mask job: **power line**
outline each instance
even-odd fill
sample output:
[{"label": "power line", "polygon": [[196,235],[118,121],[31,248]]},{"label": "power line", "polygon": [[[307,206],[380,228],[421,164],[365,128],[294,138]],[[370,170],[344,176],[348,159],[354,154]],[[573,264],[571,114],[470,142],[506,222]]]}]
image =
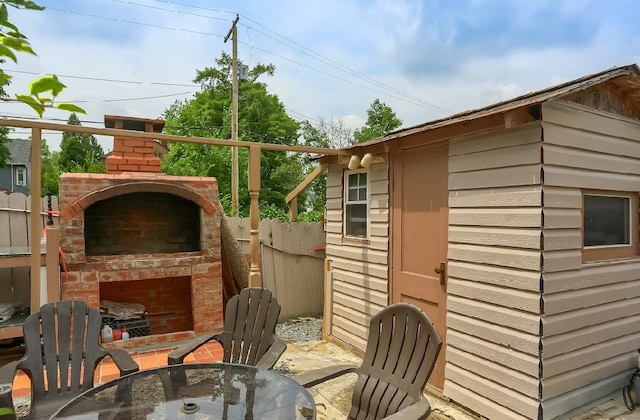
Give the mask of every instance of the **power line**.
[{"label": "power line", "polygon": [[181,28],[170,27],[159,25],[122,19],[114,18],[82,12],[71,10],[60,9],[53,7],[47,6],[46,10],[54,10],[59,12],[68,13],[105,20],[130,24],[145,26],[154,28],[159,29],[184,32],[196,34],[223,38],[223,36],[218,34],[207,32],[192,30]]},{"label": "power line", "polygon": [[193,93],[193,91],[188,91],[186,92],[182,92],[178,93],[161,95],[141,97],[127,98],[116,99],[96,100],[71,100],[66,102],[81,103],[101,103],[118,102],[133,101],[142,100],[155,99],[169,97],[187,95],[185,94]]},{"label": "power line", "polygon": [[[435,111],[446,113],[452,112],[437,105],[416,97],[392,87],[363,74],[331,59],[304,46],[272,30],[249,18],[245,19],[250,21],[281,37],[295,46],[288,45],[284,42],[270,36],[261,31],[247,26],[248,29],[252,29],[257,32],[285,46],[301,53],[339,70],[349,74],[359,79],[363,80],[390,91],[412,101],[417,102]],[[308,50],[313,56],[307,53]],[[402,99],[397,97],[397,99]]]},{"label": "power line", "polygon": [[[377,86],[385,90],[374,89],[370,87],[312,67],[259,47],[242,42],[242,44],[259,50],[265,53],[311,70],[323,75],[335,78],[358,87],[378,93],[431,110],[447,114],[452,112],[449,110],[396,89],[347,67],[291,40],[249,18],[245,18],[293,44],[299,46],[295,48],[264,33],[254,28],[251,28],[261,34],[292,49],[349,75]],[[197,31],[133,21],[108,17],[70,10],[66,10],[49,7],[47,9],[113,21],[152,27],[159,29],[187,32],[223,38],[225,36],[209,32]],[[116,2],[151,8],[162,11],[187,14],[200,17],[227,21],[226,19],[194,13],[183,12],[178,10],[155,7],[130,1],[112,0]],[[154,0],[158,2],[175,4],[180,6],[223,13],[233,13],[222,10],[190,5],[184,3]],[[313,56],[304,51],[312,52]]]},{"label": "power line", "polygon": [[[57,76],[66,78],[75,79],[95,81],[118,83],[130,84],[147,85],[170,86],[179,87],[200,87],[196,84],[183,84],[175,83],[159,82],[137,81],[132,80],[112,79],[93,77],[74,75],[69,75],[56,73]],[[8,73],[13,73],[35,75],[43,75],[43,73],[33,72],[29,71],[13,70],[3,70]]]},{"label": "power line", "polygon": [[[350,74],[355,77],[391,91],[413,101],[419,102],[431,109],[440,112],[447,113],[451,113],[451,111],[438,105],[432,103],[399,90],[358,72],[307,47],[277,32],[242,14],[243,19],[251,22],[283,39],[292,45],[288,45],[284,42],[270,36],[263,32],[245,25],[239,24],[253,30],[285,46],[340,70]],[[185,7],[221,13],[227,13],[231,14],[232,12],[222,10],[190,5],[178,2],[162,0],[153,0],[162,3],[169,3]],[[197,14],[192,14],[201,17],[213,17]],[[123,0],[113,0],[112,1],[120,2]],[[172,11],[167,9],[159,9],[161,10]],[[128,2],[126,3],[136,4],[138,3]],[[261,50],[262,51],[268,53],[267,51]]]},{"label": "power line", "polygon": [[[114,2],[133,5],[137,6],[151,9],[156,10],[173,12],[187,15],[199,17],[203,17],[217,20],[226,21],[228,19],[211,16],[206,16],[199,14],[195,13],[191,13],[179,10],[173,9],[167,9],[139,3],[131,1],[119,0],[111,0]],[[221,11],[223,10],[208,9],[211,11],[221,12],[228,13],[232,12]],[[195,7],[194,5],[189,7]],[[163,2],[166,3],[171,3],[169,2]],[[187,4],[183,6],[188,6]]]}]

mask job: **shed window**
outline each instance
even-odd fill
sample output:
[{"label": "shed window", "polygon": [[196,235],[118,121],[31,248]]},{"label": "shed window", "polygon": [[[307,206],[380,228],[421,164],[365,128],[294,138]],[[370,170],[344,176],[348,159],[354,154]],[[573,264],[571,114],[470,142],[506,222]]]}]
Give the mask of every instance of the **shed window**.
[{"label": "shed window", "polygon": [[22,167],[17,167],[16,170],[16,185],[21,186],[25,186],[26,184],[26,168]]},{"label": "shed window", "polygon": [[368,184],[366,172],[350,172],[345,175],[345,204],[344,215],[345,213],[344,232],[345,236],[349,237],[366,238],[368,227]]},{"label": "shed window", "polygon": [[602,193],[584,192],[583,197],[583,261],[592,261],[623,258],[638,255],[638,195],[623,193]]}]

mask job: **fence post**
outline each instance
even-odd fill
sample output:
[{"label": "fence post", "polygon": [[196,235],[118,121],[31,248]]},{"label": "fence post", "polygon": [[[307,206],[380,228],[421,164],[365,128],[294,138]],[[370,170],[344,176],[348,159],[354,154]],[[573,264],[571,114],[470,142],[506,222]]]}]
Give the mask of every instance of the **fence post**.
[{"label": "fence post", "polygon": [[250,240],[251,260],[248,287],[262,287],[262,277],[258,263],[260,256],[260,252],[259,225],[260,221],[258,199],[259,195],[261,178],[260,173],[260,162],[261,150],[259,146],[251,146],[249,149],[249,187],[251,203],[250,204]]},{"label": "fence post", "polygon": [[31,205],[31,227],[30,260],[31,264],[30,277],[31,281],[30,286],[31,292],[30,301],[31,313],[36,312],[40,309],[41,279],[40,273],[41,251],[42,225],[42,221],[40,209],[42,208],[41,189],[41,154],[42,132],[41,128],[32,128],[31,149],[31,178],[30,183]]}]

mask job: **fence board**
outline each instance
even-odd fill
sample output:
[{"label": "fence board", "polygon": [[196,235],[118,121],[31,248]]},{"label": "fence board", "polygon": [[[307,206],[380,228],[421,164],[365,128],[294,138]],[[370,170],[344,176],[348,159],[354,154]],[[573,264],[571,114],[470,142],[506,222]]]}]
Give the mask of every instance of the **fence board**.
[{"label": "fence board", "polygon": [[20,193],[13,193],[9,195],[9,201],[8,206],[10,210],[9,213],[9,219],[10,247],[16,247],[29,246],[28,216],[26,210],[28,201],[25,195]]},{"label": "fence board", "polygon": [[[9,212],[5,210],[0,210],[0,247],[4,248],[4,246],[8,248],[11,244],[10,239],[10,227]],[[0,209],[9,209],[9,196],[4,193],[0,193]]]},{"label": "fence board", "polygon": [[[261,263],[264,287],[271,289],[281,304],[282,308],[280,320],[284,320],[304,316],[321,316],[323,311],[324,271],[324,252],[315,252],[316,248],[325,246],[325,237],[321,223],[284,223],[278,220],[265,219],[260,221]],[[248,251],[248,221],[235,217],[230,217],[229,222],[235,237],[239,239],[244,249]]]},{"label": "fence board", "polygon": [[[13,248],[20,248],[23,253],[30,243],[30,222],[29,211],[31,207],[30,197],[20,193],[0,193],[0,248],[8,249]],[[18,302],[30,306],[30,266],[0,269],[0,302]],[[47,197],[41,200],[39,210],[42,215],[42,227],[46,226],[48,221],[46,213],[49,207]],[[52,197],[51,207],[53,211],[58,211],[58,197]],[[53,225],[58,225],[58,216],[52,216]]]}]

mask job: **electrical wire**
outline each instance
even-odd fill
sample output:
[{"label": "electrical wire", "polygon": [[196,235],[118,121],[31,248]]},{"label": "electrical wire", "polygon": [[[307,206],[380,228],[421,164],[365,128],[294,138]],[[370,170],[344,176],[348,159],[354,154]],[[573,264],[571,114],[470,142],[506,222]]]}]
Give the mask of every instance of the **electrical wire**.
[{"label": "electrical wire", "polygon": [[[325,64],[329,63],[333,67],[380,87],[394,92],[408,99],[419,102],[433,110],[449,114],[452,111],[399,90],[358,72],[307,47],[275,31],[244,15],[240,15],[242,19],[251,22],[285,40],[284,42],[272,37],[261,31],[243,24],[241,20],[239,24],[255,31],[285,46],[324,63]],[[221,13],[237,14],[236,13],[222,10],[190,5],[178,2],[161,0],[152,0],[161,3],[169,3],[185,7]],[[204,17],[209,17],[199,14],[194,15]],[[137,4],[133,2],[128,1],[126,3]],[[123,0],[113,0],[112,1],[120,2]],[[253,47],[249,43],[248,47]],[[290,46],[286,42],[291,44]]]},{"label": "electrical wire", "polygon": [[[56,76],[65,78],[85,80],[105,82],[120,83],[128,84],[149,85],[163,86],[184,87],[200,87],[196,84],[185,84],[175,83],[159,82],[137,81],[132,80],[112,79],[93,77],[75,75],[71,75],[63,74],[56,73]],[[43,75],[43,73],[33,72],[29,71],[15,70],[4,70],[5,72],[10,73],[22,74],[37,75]]]},{"label": "electrical wire", "polygon": [[[257,49],[267,54],[306,68],[326,76],[332,77],[355,86],[384,95],[428,109],[449,115],[450,110],[408,94],[357,72],[303,46],[247,17],[242,14],[243,18],[260,26],[293,44],[298,46],[297,48],[276,39],[259,30],[251,28],[255,31],[267,37],[307,56],[320,61],[324,64],[379,87],[384,90],[376,89],[312,67],[254,45],[242,42],[238,42],[252,49]],[[75,14],[118,22],[153,27],[159,29],[188,32],[197,34],[224,38],[223,35],[205,32],[145,23],[97,15],[71,10],[60,9],[50,6],[46,8],[56,11]],[[116,2],[151,8],[167,12],[182,13],[205,18],[227,21],[221,18],[176,10],[150,6],[131,1],[117,0],[111,0]],[[233,13],[228,11],[190,5],[183,3],[153,0],[162,3],[169,3],[196,9],[225,13]],[[310,55],[304,51],[309,51],[315,55]]]},{"label": "electrical wire", "polygon": [[188,92],[183,92],[171,94],[160,95],[143,97],[125,98],[117,99],[95,100],[71,100],[66,102],[79,103],[104,103],[117,102],[134,101],[143,100],[164,98],[168,97],[179,96],[185,95],[190,93],[194,93],[194,91],[186,91]]}]

